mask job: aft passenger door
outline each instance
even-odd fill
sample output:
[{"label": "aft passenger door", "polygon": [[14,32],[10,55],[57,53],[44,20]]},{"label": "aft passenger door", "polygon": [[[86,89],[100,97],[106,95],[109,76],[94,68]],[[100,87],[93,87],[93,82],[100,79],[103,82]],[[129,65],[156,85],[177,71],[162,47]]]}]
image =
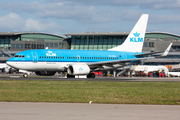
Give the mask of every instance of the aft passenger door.
[{"label": "aft passenger door", "polygon": [[38,56],[36,52],[31,52],[33,57],[33,62],[36,63],[38,62]]}]

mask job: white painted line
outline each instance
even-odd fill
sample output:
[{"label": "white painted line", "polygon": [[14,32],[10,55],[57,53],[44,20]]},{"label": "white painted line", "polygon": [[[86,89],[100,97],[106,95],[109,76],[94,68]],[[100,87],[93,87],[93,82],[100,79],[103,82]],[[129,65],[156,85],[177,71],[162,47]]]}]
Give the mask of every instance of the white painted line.
[{"label": "white painted line", "polygon": [[20,76],[10,76],[10,78],[20,78]]}]

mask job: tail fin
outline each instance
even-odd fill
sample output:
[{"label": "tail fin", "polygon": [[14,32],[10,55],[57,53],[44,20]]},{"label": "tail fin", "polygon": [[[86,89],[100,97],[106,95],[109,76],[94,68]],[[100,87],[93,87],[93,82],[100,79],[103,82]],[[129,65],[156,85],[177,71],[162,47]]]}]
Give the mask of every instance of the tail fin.
[{"label": "tail fin", "polygon": [[146,14],[142,14],[142,15],[132,30],[122,45],[120,45],[111,49],[109,49],[107,50],[118,51],[134,52],[142,52],[142,50],[144,39],[145,34],[147,25],[148,17],[150,15]]}]

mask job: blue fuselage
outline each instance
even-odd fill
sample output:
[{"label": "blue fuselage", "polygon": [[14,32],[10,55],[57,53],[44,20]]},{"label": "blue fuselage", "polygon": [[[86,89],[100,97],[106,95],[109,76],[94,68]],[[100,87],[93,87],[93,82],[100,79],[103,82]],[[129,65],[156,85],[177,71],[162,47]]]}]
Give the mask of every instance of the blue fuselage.
[{"label": "blue fuselage", "polygon": [[60,50],[48,49],[44,49],[42,50],[29,50],[18,53],[15,56],[8,60],[8,62],[45,62],[84,62],[97,62],[108,61],[119,60],[128,59],[132,59],[137,58],[133,55],[136,53],[128,52],[111,51],[91,50]]}]

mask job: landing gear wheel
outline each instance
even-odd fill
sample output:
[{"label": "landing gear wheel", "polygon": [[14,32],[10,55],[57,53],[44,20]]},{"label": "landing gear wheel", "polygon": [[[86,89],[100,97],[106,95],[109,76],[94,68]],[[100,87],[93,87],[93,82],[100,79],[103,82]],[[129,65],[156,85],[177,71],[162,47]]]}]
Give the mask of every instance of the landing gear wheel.
[{"label": "landing gear wheel", "polygon": [[91,76],[93,78],[95,78],[95,74],[93,72]]},{"label": "landing gear wheel", "polygon": [[75,78],[75,75],[71,75],[67,74],[67,78]]},{"label": "landing gear wheel", "polygon": [[93,73],[89,73],[87,76],[87,78],[95,78],[95,74]]},{"label": "landing gear wheel", "polygon": [[28,76],[27,72],[26,74],[25,72],[23,75],[24,78],[27,78]]}]

